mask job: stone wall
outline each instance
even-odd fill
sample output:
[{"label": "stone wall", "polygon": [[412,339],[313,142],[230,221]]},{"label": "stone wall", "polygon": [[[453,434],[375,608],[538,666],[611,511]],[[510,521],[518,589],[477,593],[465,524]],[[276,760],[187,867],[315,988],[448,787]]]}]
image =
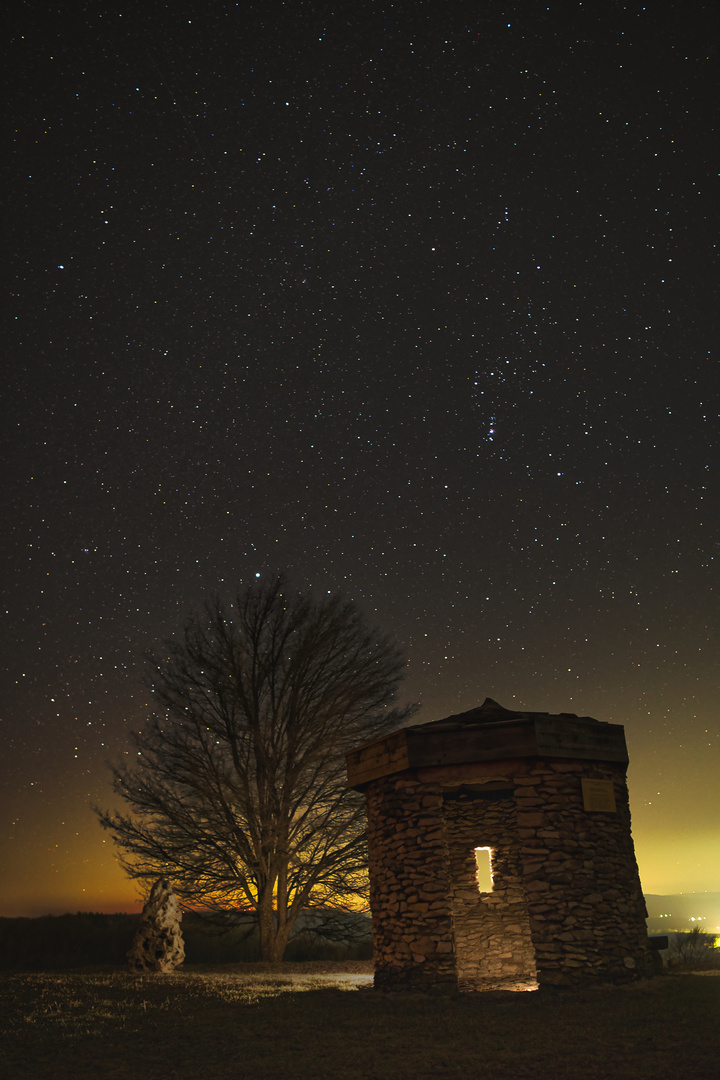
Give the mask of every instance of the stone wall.
[{"label": "stone wall", "polygon": [[423,784],[408,774],[374,782],[367,791],[369,834],[369,860],[376,989],[455,989],[456,981],[451,919],[447,854],[443,829],[443,800],[440,784]]},{"label": "stone wall", "polygon": [[[377,989],[472,990],[506,986],[520,988],[539,985],[568,985],[589,981],[625,981],[653,972],[645,925],[645,910],[633,848],[624,765],[620,764],[537,758],[488,764],[465,770],[468,790],[456,767],[409,770],[370,782],[366,790],[369,827],[369,854],[376,985]],[[613,782],[616,812],[595,812],[584,809],[581,777]],[[479,892],[474,848],[487,846],[493,850],[493,890]],[[505,792],[482,786],[502,775]]]},{"label": "stone wall", "polygon": [[[520,862],[515,807],[513,797],[496,798],[490,791],[485,797],[479,791],[455,794],[447,793],[444,802],[444,828],[448,859],[457,987],[462,990],[535,988],[536,983],[536,964],[531,938],[527,898]],[[479,846],[491,848],[492,891],[480,892],[475,851]]]},{"label": "stone wall", "polygon": [[[652,962],[647,939],[645,909],[631,835],[628,793],[622,764],[566,761],[536,761],[524,775],[515,775],[515,793],[520,851],[539,980],[540,984],[565,984],[587,980],[623,981],[652,973]],[[583,804],[581,777],[612,781],[617,809],[615,813],[585,811]]]}]

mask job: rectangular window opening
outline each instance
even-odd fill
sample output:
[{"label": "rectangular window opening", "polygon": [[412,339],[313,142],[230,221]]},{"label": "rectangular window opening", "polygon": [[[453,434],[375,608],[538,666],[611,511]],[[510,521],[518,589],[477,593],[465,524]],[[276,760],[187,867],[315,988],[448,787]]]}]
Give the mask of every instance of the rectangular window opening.
[{"label": "rectangular window opening", "polygon": [[474,849],[477,868],[477,878],[478,892],[483,893],[493,891],[493,879],[492,864],[493,852],[491,848],[487,847],[478,847]]}]

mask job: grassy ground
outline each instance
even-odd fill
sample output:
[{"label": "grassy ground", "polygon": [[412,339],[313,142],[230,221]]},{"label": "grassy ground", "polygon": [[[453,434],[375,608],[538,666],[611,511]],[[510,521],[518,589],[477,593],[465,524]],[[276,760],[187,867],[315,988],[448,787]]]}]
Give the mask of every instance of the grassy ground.
[{"label": "grassy ground", "polygon": [[335,978],[309,971],[298,979],[285,971],[249,975],[244,967],[137,977],[111,970],[0,975],[0,1073],[14,1080],[197,1080],[397,1080],[526,1080],[716,1080],[720,1055],[720,979],[697,975],[667,976],[639,986],[560,993],[491,993],[442,998],[374,993],[356,964],[356,972]]}]

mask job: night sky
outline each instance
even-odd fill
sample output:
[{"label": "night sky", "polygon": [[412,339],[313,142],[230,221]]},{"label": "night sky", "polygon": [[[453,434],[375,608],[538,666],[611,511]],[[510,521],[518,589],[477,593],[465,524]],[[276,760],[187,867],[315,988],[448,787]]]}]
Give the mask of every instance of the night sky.
[{"label": "night sky", "polygon": [[0,915],[132,909],[137,887],[125,881],[90,805],[114,805],[106,762],[122,757],[149,710],[142,655],[180,628],[208,595],[286,571],[295,585],[319,595],[340,589],[409,650],[403,697],[423,704],[416,723],[472,708],[489,696],[510,708],[575,712],[626,726],[635,847],[646,893],[720,890],[718,659],[719,496],[718,97],[717,7],[712,3],[293,3],[10,4],[6,74],[9,311],[4,402]]}]

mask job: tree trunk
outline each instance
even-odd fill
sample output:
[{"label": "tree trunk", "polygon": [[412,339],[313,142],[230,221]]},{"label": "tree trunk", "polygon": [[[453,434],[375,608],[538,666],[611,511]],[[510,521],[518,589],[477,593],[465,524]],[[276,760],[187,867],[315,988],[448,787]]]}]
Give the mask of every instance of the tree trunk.
[{"label": "tree trunk", "polygon": [[258,914],[260,945],[260,960],[266,962],[277,962],[282,960],[287,946],[290,928],[286,919],[278,920],[272,907],[272,895],[268,894],[267,898],[262,896],[257,910]]},{"label": "tree trunk", "polygon": [[261,896],[257,911],[258,915],[259,936],[260,942],[260,960],[268,962],[275,961],[275,925],[271,897]]},{"label": "tree trunk", "polygon": [[261,916],[260,921],[260,960],[266,962],[282,961],[287,944],[288,934],[287,927],[281,931],[276,928],[274,917],[271,912],[270,921]]}]

